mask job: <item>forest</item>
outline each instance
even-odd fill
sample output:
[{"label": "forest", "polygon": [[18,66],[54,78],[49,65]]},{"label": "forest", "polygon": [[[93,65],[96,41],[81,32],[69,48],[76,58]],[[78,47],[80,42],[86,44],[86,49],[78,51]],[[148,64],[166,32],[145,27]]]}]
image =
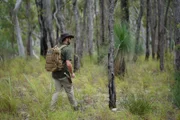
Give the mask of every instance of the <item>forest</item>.
[{"label": "forest", "polygon": [[[180,0],[0,0],[0,119],[3,120],[180,120]],[[51,72],[46,71],[45,67],[47,51],[55,46],[60,44],[61,34],[68,33],[73,35],[74,37],[69,45],[72,51],[72,63],[75,76],[72,80],[75,96],[77,100],[79,109],[78,111],[74,111],[69,103],[68,98],[64,89],[60,94],[55,111],[50,110],[50,104],[55,88]]]}]

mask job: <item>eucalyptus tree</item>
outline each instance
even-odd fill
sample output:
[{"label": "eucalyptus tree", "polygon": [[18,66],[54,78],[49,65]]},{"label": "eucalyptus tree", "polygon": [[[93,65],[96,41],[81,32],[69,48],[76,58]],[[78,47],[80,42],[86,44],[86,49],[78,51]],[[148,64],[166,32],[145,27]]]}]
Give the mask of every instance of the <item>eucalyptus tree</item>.
[{"label": "eucalyptus tree", "polygon": [[[164,44],[165,42],[164,48],[167,53],[168,47],[168,38],[169,40],[168,36],[168,32],[170,28],[169,28],[167,24],[169,24],[167,22],[169,21],[167,20],[171,18],[169,17],[168,19],[169,7],[170,9],[171,0],[167,0],[167,4],[165,12],[164,26],[164,33],[165,37],[164,35],[165,40]],[[171,26],[171,23],[170,24]]]},{"label": "eucalyptus tree", "polygon": [[14,20],[15,28],[14,26],[16,35],[17,38],[18,50],[20,56],[25,56],[25,50],[22,39],[21,33],[21,29],[19,23],[18,17],[17,14],[21,4],[22,0],[16,0],[16,2],[13,12],[14,16]]},{"label": "eucalyptus tree", "polygon": [[[164,48],[161,47],[164,47],[164,32],[163,34],[164,30],[163,32],[164,22],[164,1],[160,0],[158,0],[157,4],[158,2],[158,44],[157,55],[157,59],[161,59],[159,58],[164,54],[162,53],[161,53]],[[162,63],[161,66],[163,66]]]},{"label": "eucalyptus tree", "polygon": [[31,12],[31,4],[30,0],[27,0],[26,3],[26,14],[28,27],[27,38],[27,55],[32,56],[33,56],[33,49],[32,38],[33,26],[30,24],[32,24],[31,19],[32,19]]},{"label": "eucalyptus tree", "polygon": [[83,48],[80,47],[80,26],[79,13],[78,6],[78,2],[77,1],[79,0],[73,0],[73,8],[75,20],[75,27],[76,29],[75,30],[76,32],[74,46],[74,71],[77,71],[80,67],[81,56],[80,51],[82,50],[79,50]]},{"label": "eucalyptus tree", "polygon": [[116,108],[116,93],[114,79],[115,79],[114,70],[114,32],[113,28],[114,24],[114,12],[115,6],[117,2],[117,0],[109,0],[109,19],[108,23],[109,31],[109,39],[110,43],[108,57],[108,74],[109,86],[108,84],[109,90],[109,108],[111,109]]},{"label": "eucalyptus tree", "polygon": [[129,5],[128,0],[121,0],[121,12],[122,10],[121,18],[122,22],[127,22],[128,24],[129,20]]},{"label": "eucalyptus tree", "polygon": [[174,97],[175,103],[180,109],[180,90],[179,92],[180,86],[180,0],[173,0],[174,11],[175,29],[175,33],[174,31],[175,37],[175,70],[176,74],[175,74],[176,76],[175,77],[176,83],[174,87]]},{"label": "eucalyptus tree", "polygon": [[150,2],[150,27],[151,35],[151,39],[152,43],[151,41],[152,54],[152,58],[155,59],[156,46],[155,42],[156,44],[157,36],[156,38],[157,34],[157,0],[153,0],[151,1]]},{"label": "eucalyptus tree", "polygon": [[40,45],[41,49],[40,54],[43,56],[45,56],[47,52],[48,47],[53,47],[55,43],[54,42],[53,30],[52,19],[51,2],[52,1],[46,0],[35,0],[38,12],[38,17],[40,28],[41,36],[40,41]]},{"label": "eucalyptus tree", "polygon": [[87,0],[87,26],[88,24],[87,29],[87,41],[88,45],[87,45],[88,47],[88,51],[90,56],[94,55],[93,54],[93,36],[94,30],[93,27],[94,29],[93,24],[93,18],[94,12],[93,14],[94,10],[93,12],[94,8],[93,10],[94,0]]},{"label": "eucalyptus tree", "polygon": [[170,0],[167,1],[166,11],[164,8],[165,4],[166,3],[162,0],[159,0],[158,3],[158,20],[159,18],[158,27],[158,32],[159,46],[158,44],[159,48],[159,52],[158,52],[160,59],[160,70],[163,71],[164,69],[164,59],[165,47],[166,33],[167,35],[166,29],[167,31],[167,16],[170,3]]},{"label": "eucalyptus tree", "polygon": [[140,6],[139,15],[136,23],[137,23],[136,39],[135,48],[135,53],[133,59],[135,61],[136,61],[140,50],[139,51],[140,46],[139,37],[140,35],[141,21],[144,11],[144,0],[140,0]]},{"label": "eucalyptus tree", "polygon": [[[180,74],[180,0],[173,0],[174,9],[174,13],[175,25],[175,47],[176,45],[175,52],[175,68],[176,72],[179,72]],[[179,80],[180,82],[180,77]]]},{"label": "eucalyptus tree", "polygon": [[147,11],[146,16],[146,51],[145,60],[148,60],[149,58],[150,53],[149,44],[149,25],[150,21],[149,23],[150,18],[149,14],[150,16],[149,12],[151,11],[149,11],[150,5],[149,1],[151,0],[147,0],[146,2],[147,8],[146,6],[147,10],[146,8]]},{"label": "eucalyptus tree", "polygon": [[43,15],[45,22],[45,28],[47,32],[47,36],[49,47],[53,47],[55,45],[54,38],[53,27],[52,14],[51,5],[51,1],[49,0],[43,0],[43,7],[44,7],[43,11]]},{"label": "eucalyptus tree", "polygon": [[56,23],[57,25],[59,30],[60,30],[61,33],[64,33],[66,31],[65,28],[64,20],[63,9],[62,10],[64,3],[64,1],[62,0],[55,0],[54,4],[55,2],[55,8],[56,10],[54,14],[54,19],[55,17]]},{"label": "eucalyptus tree", "polygon": [[105,1],[103,0],[99,0],[100,8],[100,34],[101,38],[100,36],[101,41],[100,42],[99,41],[100,45],[105,44]]}]

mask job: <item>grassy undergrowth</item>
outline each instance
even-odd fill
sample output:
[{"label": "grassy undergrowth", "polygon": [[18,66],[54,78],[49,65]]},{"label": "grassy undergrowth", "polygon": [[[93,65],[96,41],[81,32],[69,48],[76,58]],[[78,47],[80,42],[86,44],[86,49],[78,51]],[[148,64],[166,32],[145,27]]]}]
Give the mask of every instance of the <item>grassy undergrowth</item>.
[{"label": "grassy undergrowth", "polygon": [[53,112],[49,110],[49,106],[54,89],[53,81],[50,73],[46,72],[44,68],[44,59],[39,60],[18,58],[13,60],[0,63],[0,119],[5,120],[11,119],[16,120],[29,118],[31,120],[137,120],[141,119],[152,120],[165,120],[167,119],[176,120],[180,119],[180,111],[173,104],[173,96],[170,88],[174,81],[173,74],[173,69],[171,64],[166,65],[167,70],[163,72],[159,72],[159,63],[156,61],[146,61],[142,58],[138,60],[136,64],[129,62],[127,65],[127,72],[124,78],[116,77],[115,81],[116,85],[117,103],[118,112],[111,112],[108,107],[108,91],[107,68],[101,65],[96,65],[86,57],[83,61],[84,65],[76,74],[76,78],[73,79],[75,94],[76,97],[81,106],[80,110],[78,112],[74,112],[70,106],[64,90],[62,93],[58,101],[57,110]]}]

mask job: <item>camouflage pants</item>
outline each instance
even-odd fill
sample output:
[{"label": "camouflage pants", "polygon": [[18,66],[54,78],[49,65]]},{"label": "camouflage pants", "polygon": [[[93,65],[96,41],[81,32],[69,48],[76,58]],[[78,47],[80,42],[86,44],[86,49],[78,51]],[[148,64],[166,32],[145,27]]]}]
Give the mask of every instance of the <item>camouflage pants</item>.
[{"label": "camouflage pants", "polygon": [[72,106],[72,107],[76,107],[77,105],[77,103],[75,99],[73,85],[72,87],[72,83],[70,83],[66,77],[65,78],[59,79],[54,79],[55,84],[55,88],[56,90],[52,97],[51,104],[51,108],[52,110],[55,106],[55,105],[57,102],[60,91],[61,93],[62,88],[64,88],[67,95],[70,103]]}]

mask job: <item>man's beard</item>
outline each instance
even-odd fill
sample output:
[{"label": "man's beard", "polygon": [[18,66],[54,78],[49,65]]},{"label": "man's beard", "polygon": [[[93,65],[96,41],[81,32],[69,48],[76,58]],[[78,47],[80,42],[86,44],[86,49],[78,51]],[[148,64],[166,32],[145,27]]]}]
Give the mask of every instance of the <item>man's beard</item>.
[{"label": "man's beard", "polygon": [[68,40],[67,45],[70,45],[70,41],[69,42]]}]

